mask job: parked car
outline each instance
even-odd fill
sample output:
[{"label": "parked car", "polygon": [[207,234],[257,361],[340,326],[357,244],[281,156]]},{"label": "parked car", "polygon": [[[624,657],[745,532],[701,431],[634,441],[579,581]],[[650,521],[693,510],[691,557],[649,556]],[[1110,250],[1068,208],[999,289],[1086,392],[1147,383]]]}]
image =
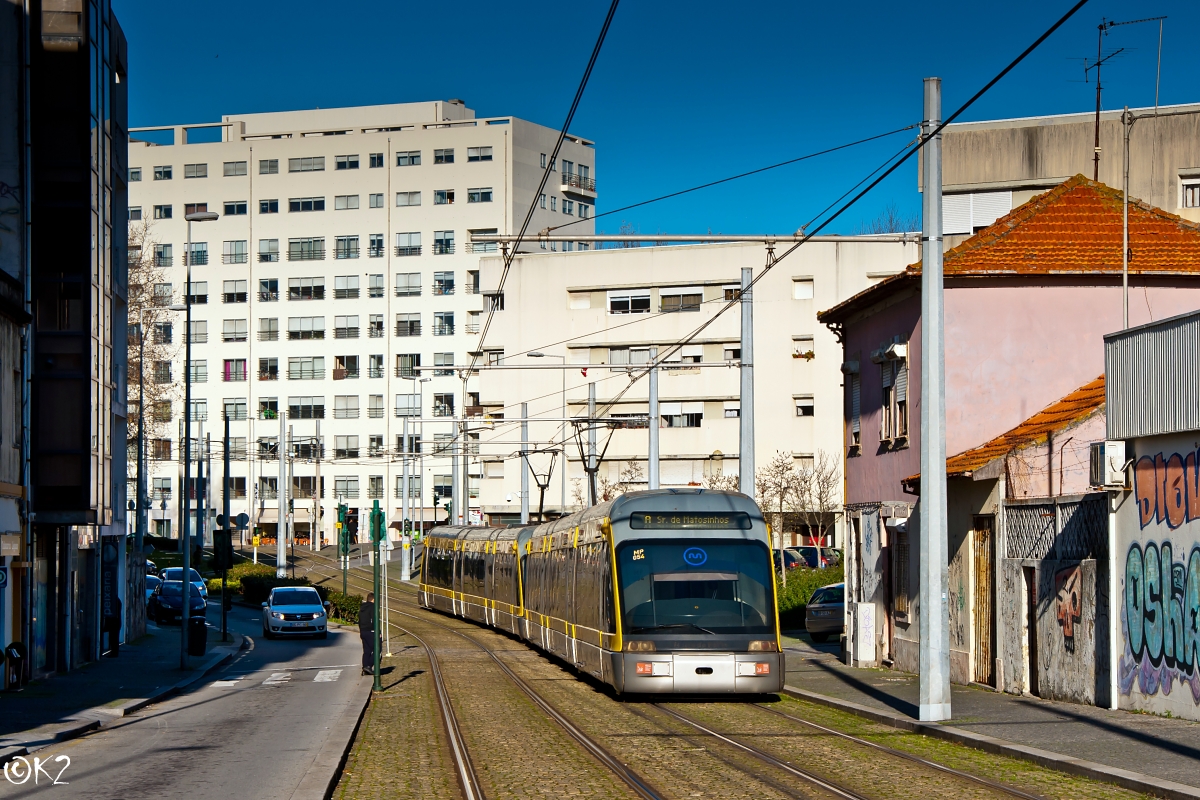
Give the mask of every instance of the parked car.
[{"label": "parked car", "polygon": [[[207,599],[208,595],[207,585],[195,568],[189,568],[190,575],[192,584],[200,590],[201,596]],[[159,576],[163,581],[177,581],[182,580],[182,567],[169,567],[162,570]]]},{"label": "parked car", "polygon": [[[784,565],[789,570],[808,566],[804,559],[800,555],[794,551],[794,548],[786,548],[782,551]],[[772,550],[774,565],[778,568],[779,558],[779,551]]]},{"label": "parked car", "polygon": [[[157,623],[182,621],[183,583],[177,580],[164,580],[152,593],[147,612],[148,616]],[[189,588],[189,616],[200,616],[206,613],[207,604],[205,598],[198,593],[192,584]]]},{"label": "parked car", "polygon": [[322,639],[327,638],[327,615],[330,604],[322,601],[316,590],[309,587],[278,587],[272,589],[267,602],[262,603],[262,628],[264,637],[270,639],[282,635],[312,635]]},{"label": "parked car", "polygon": [[813,642],[818,643],[825,642],[830,634],[840,634],[844,626],[844,583],[837,583],[820,588],[813,593],[806,606],[805,620],[806,628]]},{"label": "parked car", "polygon": [[159,578],[153,575],[147,575],[145,578],[145,597],[147,608],[149,608],[151,598],[155,590],[163,582]]},{"label": "parked car", "polygon": [[145,563],[146,575],[156,575],[158,571],[158,567],[152,560],[146,559]]},{"label": "parked car", "polygon": [[785,552],[791,552],[809,568],[825,568],[837,565],[840,561],[831,548],[820,548],[813,546],[796,546],[785,549]]}]

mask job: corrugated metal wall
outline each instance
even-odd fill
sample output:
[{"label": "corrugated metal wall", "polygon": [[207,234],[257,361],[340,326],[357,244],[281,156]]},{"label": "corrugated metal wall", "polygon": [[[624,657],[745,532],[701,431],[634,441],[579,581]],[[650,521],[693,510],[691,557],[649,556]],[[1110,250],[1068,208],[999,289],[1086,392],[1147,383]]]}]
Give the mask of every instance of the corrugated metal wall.
[{"label": "corrugated metal wall", "polygon": [[1105,336],[1107,437],[1116,440],[1189,431],[1200,430],[1200,311]]}]

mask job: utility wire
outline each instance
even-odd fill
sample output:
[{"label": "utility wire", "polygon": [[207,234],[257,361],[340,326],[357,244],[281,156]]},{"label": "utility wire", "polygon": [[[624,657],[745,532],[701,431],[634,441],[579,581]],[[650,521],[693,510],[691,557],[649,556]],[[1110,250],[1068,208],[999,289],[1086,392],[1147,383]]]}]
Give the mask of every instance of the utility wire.
[{"label": "utility wire", "polygon": [[[1085,5],[1089,0],[1079,0],[1071,8],[1010,63],[930,133],[925,136],[868,185],[817,226],[811,233],[807,233],[777,258],[770,257],[767,265],[748,285],[749,290],[777,264],[809,241],[877,186],[956,119],[1010,72]],[[605,406],[605,413],[639,380],[694,338],[714,321],[741,300],[736,295],[713,317],[683,339],[671,346],[659,360],[647,366],[627,387]]]},{"label": "utility wire", "polygon": [[[538,187],[532,197],[529,208],[516,240],[506,254],[502,273],[496,293],[497,297],[501,295],[514,257],[525,236],[537,206],[538,200],[546,185],[551,170],[556,163],[562,145],[582,97],[618,6],[620,0],[612,0],[610,7],[568,113],[559,133],[555,146]],[[468,377],[472,372],[480,356],[496,310],[497,301],[493,301],[482,329],[467,372]]]},{"label": "utility wire", "polygon": [[585,219],[581,218],[545,229],[547,233],[572,225],[596,219],[653,203],[676,197],[796,163],[849,148],[919,127],[919,125],[910,125],[905,127],[879,134],[812,153],[742,173],[632,204],[601,213]]}]

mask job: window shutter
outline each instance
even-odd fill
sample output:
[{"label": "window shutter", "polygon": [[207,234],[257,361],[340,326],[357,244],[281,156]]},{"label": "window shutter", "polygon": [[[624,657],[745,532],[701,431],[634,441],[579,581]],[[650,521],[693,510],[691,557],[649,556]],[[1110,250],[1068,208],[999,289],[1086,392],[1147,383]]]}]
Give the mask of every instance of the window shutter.
[{"label": "window shutter", "polygon": [[908,372],[906,363],[901,361],[896,363],[896,388],[895,392],[897,402],[906,402]]},{"label": "window shutter", "polygon": [[851,428],[852,432],[859,433],[861,417],[860,376],[853,374],[850,378],[850,384],[851,400],[850,404]]},{"label": "window shutter", "polygon": [[892,387],[894,379],[894,362],[884,361],[880,366],[881,372],[882,388],[888,388]]},{"label": "window shutter", "polygon": [[660,402],[659,407],[659,411],[661,416],[677,416],[683,413],[682,408],[682,403],[678,402]]},{"label": "window shutter", "polygon": [[687,402],[681,403],[681,413],[686,414],[703,414],[704,410],[704,402]]}]

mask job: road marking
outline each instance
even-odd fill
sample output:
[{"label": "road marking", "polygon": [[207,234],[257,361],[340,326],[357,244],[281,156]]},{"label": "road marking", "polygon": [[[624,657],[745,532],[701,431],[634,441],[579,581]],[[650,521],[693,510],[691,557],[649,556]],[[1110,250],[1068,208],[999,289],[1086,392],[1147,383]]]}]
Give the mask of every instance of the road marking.
[{"label": "road marking", "polygon": [[235,678],[218,680],[214,681],[212,685],[219,687],[229,687],[236,686],[241,679],[241,676]]},{"label": "road marking", "polygon": [[272,673],[271,676],[263,681],[263,685],[279,685],[290,681],[290,673],[282,672],[278,672],[276,673]]},{"label": "road marking", "polygon": [[338,679],[342,671],[340,668],[335,670],[323,670],[318,672],[314,679],[314,682],[336,682]]}]

